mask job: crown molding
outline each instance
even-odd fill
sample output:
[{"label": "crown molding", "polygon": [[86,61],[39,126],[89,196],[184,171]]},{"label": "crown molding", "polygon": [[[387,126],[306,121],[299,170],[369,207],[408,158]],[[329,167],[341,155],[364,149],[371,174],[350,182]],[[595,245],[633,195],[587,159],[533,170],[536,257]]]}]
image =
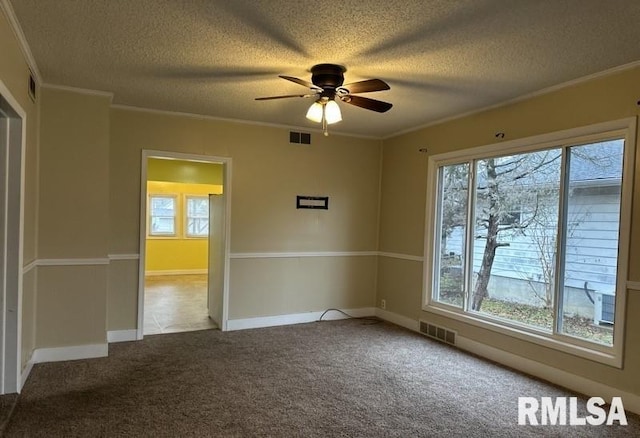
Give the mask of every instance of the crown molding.
[{"label": "crown molding", "polygon": [[[112,104],[111,108],[121,110],[143,112],[162,115],[182,117],[204,120],[218,121],[225,122],[243,124],[248,125],[261,126],[292,130],[322,134],[322,130],[315,128],[297,126],[271,123],[238,119],[228,118],[192,113],[163,110],[140,107],[122,104]],[[332,131],[330,136],[336,136],[374,140],[382,140],[382,137],[369,136],[336,132]]]},{"label": "crown molding", "polygon": [[434,126],[460,119],[484,112],[496,109],[514,104],[557,91],[597,79],[635,68],[640,67],[640,61],[635,61],[630,63],[618,66],[555,85],[514,98],[491,105],[452,116],[447,117],[412,128],[405,129],[381,138],[387,140]]},{"label": "crown molding", "polygon": [[47,89],[65,91],[88,95],[108,98],[111,104],[115,95],[111,92],[102,91],[69,86],[60,85],[45,83],[47,84],[42,84],[42,88],[46,88]]},{"label": "crown molding", "polygon": [[0,0],[0,8],[9,22],[11,28],[18,41],[20,48],[35,79],[38,84],[42,84],[43,82],[41,74],[38,68],[37,64],[20,25],[15,14],[15,12],[9,0]]}]

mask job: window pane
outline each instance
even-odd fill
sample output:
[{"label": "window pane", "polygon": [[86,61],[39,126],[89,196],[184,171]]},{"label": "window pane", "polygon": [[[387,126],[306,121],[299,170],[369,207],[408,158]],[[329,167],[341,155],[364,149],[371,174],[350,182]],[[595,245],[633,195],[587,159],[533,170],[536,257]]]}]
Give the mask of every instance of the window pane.
[{"label": "window pane", "polygon": [[203,198],[187,197],[187,213],[189,217],[196,217],[207,218],[209,213],[209,205],[208,198]]},{"label": "window pane", "polygon": [[157,197],[153,196],[155,197],[151,197],[151,206],[150,208],[151,212],[151,216],[175,216],[175,199],[172,197]]},{"label": "window pane", "polygon": [[436,278],[433,298],[437,301],[459,307],[463,306],[464,286],[465,246],[467,223],[469,163],[440,167],[440,180],[438,216],[438,229],[435,255],[438,277]]},{"label": "window pane", "polygon": [[151,234],[157,235],[162,234],[171,235],[175,234],[175,219],[172,217],[157,217],[152,217],[151,224]]},{"label": "window pane", "polygon": [[209,223],[208,219],[194,218],[190,218],[188,221],[188,236],[208,236],[209,230]]},{"label": "window pane", "polygon": [[591,341],[612,345],[615,302],[618,240],[620,213],[622,171],[624,144],[623,139],[568,148],[569,164],[568,173],[566,241],[563,290],[561,332]]},{"label": "window pane", "polygon": [[561,149],[529,153],[478,160],[475,167],[475,206],[472,289],[470,299],[470,310],[509,320],[513,322],[549,331],[553,330],[554,287],[561,159]]},{"label": "window pane", "polygon": [[187,235],[191,237],[204,237],[208,236],[209,201],[208,197],[199,197],[191,196],[187,198]]},{"label": "window pane", "polygon": [[171,236],[175,235],[175,227],[176,201],[174,197],[170,196],[150,196],[150,209],[149,213],[150,217],[150,235],[167,235]]}]

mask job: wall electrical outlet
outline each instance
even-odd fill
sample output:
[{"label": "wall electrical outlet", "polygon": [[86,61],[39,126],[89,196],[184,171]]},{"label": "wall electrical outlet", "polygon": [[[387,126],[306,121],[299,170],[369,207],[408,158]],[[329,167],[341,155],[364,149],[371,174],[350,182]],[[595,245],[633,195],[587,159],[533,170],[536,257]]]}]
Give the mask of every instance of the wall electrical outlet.
[{"label": "wall electrical outlet", "polygon": [[383,309],[386,309],[386,300],[384,299],[382,299],[380,303],[380,307]]}]

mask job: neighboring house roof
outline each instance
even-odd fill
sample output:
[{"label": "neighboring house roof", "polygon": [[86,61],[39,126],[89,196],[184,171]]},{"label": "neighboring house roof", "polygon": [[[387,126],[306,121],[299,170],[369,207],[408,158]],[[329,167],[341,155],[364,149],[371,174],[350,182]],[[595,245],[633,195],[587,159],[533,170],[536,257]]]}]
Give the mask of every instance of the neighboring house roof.
[{"label": "neighboring house roof", "polygon": [[[575,146],[576,153],[571,154],[570,173],[571,183],[581,186],[598,186],[618,184],[621,179],[623,165],[624,139]],[[514,187],[529,188],[541,184],[555,186],[560,182],[560,149],[546,151],[533,152],[528,159],[514,166],[506,165],[509,161],[516,162],[516,156],[497,157],[496,161],[502,166],[501,171],[511,168],[516,170],[501,178],[505,189],[510,190]],[[517,181],[509,179],[521,173],[526,172],[538,165],[543,160],[553,164],[542,166],[538,171],[533,172],[528,176]],[[477,176],[479,188],[486,188],[486,174],[481,171]]]},{"label": "neighboring house roof", "polygon": [[593,181],[595,184],[602,180],[619,180],[622,173],[623,159],[623,140],[617,140],[580,147],[588,150],[588,154],[591,159],[586,159],[579,156],[573,156],[572,159],[570,173],[572,182],[583,181]]}]

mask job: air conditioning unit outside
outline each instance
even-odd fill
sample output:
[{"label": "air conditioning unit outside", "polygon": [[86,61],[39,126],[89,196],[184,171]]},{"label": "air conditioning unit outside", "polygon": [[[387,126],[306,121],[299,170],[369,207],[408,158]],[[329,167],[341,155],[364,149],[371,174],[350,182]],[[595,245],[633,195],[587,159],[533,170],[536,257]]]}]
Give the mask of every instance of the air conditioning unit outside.
[{"label": "air conditioning unit outside", "polygon": [[613,292],[596,292],[594,299],[594,323],[597,325],[613,325],[615,317],[615,296]]}]

